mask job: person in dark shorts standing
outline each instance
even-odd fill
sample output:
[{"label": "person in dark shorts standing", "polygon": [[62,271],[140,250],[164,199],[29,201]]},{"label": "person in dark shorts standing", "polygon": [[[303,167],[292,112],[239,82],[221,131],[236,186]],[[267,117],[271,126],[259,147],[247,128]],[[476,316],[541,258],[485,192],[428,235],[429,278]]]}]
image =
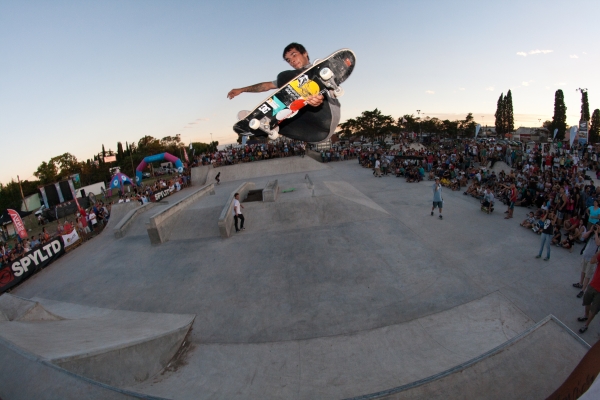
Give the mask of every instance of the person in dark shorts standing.
[{"label": "person in dark shorts standing", "polygon": [[[581,334],[588,330],[589,325],[600,309],[600,273],[595,273],[586,290],[583,296],[583,302],[582,304],[585,308],[585,315],[577,320],[581,322],[586,322],[584,326],[578,330]],[[600,253],[596,253],[589,262],[592,264],[597,264]]]},{"label": "person in dark shorts standing", "polygon": [[[307,104],[311,106],[302,108],[297,117],[282,121],[279,125],[280,133],[293,139],[309,142],[318,142],[328,139],[335,132],[340,120],[340,104],[338,100],[329,96],[318,94],[307,97]],[[247,92],[258,93],[280,88],[311,66],[307,51],[304,46],[298,43],[291,43],[283,50],[283,58],[294,70],[282,71],[277,77],[276,81],[264,82],[249,86],[230,90],[227,97],[232,99],[242,93]]]},{"label": "person in dark shorts standing", "polygon": [[434,214],[434,211],[436,207],[439,209],[439,219],[443,219],[442,214],[443,203],[442,192],[442,186],[440,182],[440,178],[436,176],[435,181],[435,182],[433,186],[433,204],[431,212],[431,216],[435,215]]},{"label": "person in dark shorts standing", "polygon": [[[245,230],[244,225],[245,218],[244,217],[241,210],[241,209],[245,208],[241,204],[239,200],[239,193],[235,193],[234,198],[233,212],[234,214],[234,223],[236,231],[237,232],[239,232]],[[238,229],[238,219],[240,222],[240,226]]]}]

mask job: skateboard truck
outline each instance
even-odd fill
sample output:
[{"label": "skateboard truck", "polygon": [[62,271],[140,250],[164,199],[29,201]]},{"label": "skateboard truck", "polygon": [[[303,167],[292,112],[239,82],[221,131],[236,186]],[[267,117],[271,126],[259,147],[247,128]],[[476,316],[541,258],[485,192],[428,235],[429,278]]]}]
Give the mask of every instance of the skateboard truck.
[{"label": "skateboard truck", "polygon": [[330,95],[335,98],[343,97],[344,92],[343,88],[337,85],[334,79],[332,79],[334,75],[330,68],[324,67],[326,68],[321,69],[319,73],[320,78],[321,78],[324,85],[333,90],[330,90]]},{"label": "skateboard truck", "polygon": [[274,140],[278,137],[279,125],[271,129],[269,124],[270,122],[269,118],[264,117],[260,120],[255,118],[249,121],[249,127],[254,130],[260,129],[268,134],[269,139]]}]

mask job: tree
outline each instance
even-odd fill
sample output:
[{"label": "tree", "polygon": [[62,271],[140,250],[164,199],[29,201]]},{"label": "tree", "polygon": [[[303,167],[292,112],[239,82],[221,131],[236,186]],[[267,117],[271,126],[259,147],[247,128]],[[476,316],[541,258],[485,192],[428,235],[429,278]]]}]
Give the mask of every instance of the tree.
[{"label": "tree", "polygon": [[590,114],[587,90],[581,90],[582,96],[582,104],[581,108],[580,121],[590,121]]},{"label": "tree", "polygon": [[38,167],[34,174],[40,181],[40,183],[45,184],[51,183],[57,181],[58,172],[58,168],[55,162],[51,159],[48,163],[44,161]]},{"label": "tree", "polygon": [[118,142],[117,145],[117,162],[121,162],[123,160],[124,154],[123,147],[121,142]]},{"label": "tree", "polygon": [[561,89],[558,89],[555,93],[554,113],[552,121],[551,133],[553,135],[554,129],[558,129],[556,138],[560,140],[564,139],[567,127],[566,120],[566,112],[567,108],[564,102],[564,95]]},{"label": "tree", "polygon": [[103,143],[102,145],[102,158],[106,157],[106,153],[105,148]]},{"label": "tree", "polygon": [[6,185],[0,184],[0,210],[3,211],[9,208],[11,209],[20,210],[22,200],[18,183],[13,180]]},{"label": "tree", "polygon": [[504,105],[504,121],[505,133],[512,133],[514,130],[514,118],[512,98],[511,90],[509,89],[506,96],[504,100],[505,104]]},{"label": "tree", "polygon": [[473,113],[468,113],[464,120],[456,121],[457,125],[457,129],[463,132],[464,135],[468,137],[474,137],[477,123],[476,123],[472,114]]},{"label": "tree", "polygon": [[591,143],[598,143],[600,140],[600,109],[595,109],[592,115],[591,120],[589,132],[589,137],[588,141]]},{"label": "tree", "polygon": [[364,111],[361,115],[356,118],[357,134],[373,139],[377,137],[383,136],[396,130],[394,125],[395,121],[391,116],[382,114],[377,108],[372,111]]},{"label": "tree", "polygon": [[495,123],[496,133],[500,135],[504,135],[504,133],[506,133],[505,129],[504,120],[504,116],[505,110],[504,112],[505,102],[503,94],[502,92],[497,102],[497,109],[495,115]]},{"label": "tree", "polygon": [[81,165],[75,156],[69,153],[65,153],[55,157],[53,157],[50,161],[60,168],[57,178],[66,178],[71,175],[77,173],[81,171]]}]

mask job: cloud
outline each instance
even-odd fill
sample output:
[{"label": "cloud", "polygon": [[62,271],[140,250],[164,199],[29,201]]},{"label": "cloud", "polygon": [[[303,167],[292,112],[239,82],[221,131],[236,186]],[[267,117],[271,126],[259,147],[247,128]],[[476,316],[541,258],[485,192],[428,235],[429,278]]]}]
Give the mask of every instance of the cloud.
[{"label": "cloud", "polygon": [[516,53],[517,55],[525,57],[529,54],[529,55],[544,54],[552,53],[554,51],[552,50],[546,50],[534,49],[536,50],[531,50],[527,53],[522,51]]},{"label": "cloud", "polygon": [[575,59],[580,58],[576,55],[575,54],[568,56],[573,59]]},{"label": "cloud", "polygon": [[494,91],[494,86],[490,86],[490,87],[485,88],[485,90],[490,91]]},{"label": "cloud", "polygon": [[463,91],[467,90],[466,89],[462,87],[461,87],[457,90]]},{"label": "cloud", "polygon": [[522,84],[522,86],[529,86],[529,82],[523,81]]},{"label": "cloud", "polygon": [[587,55],[587,53],[586,52],[582,52],[582,54]]},{"label": "cloud", "polygon": [[551,53],[554,51],[552,50],[541,50],[537,49],[536,50],[532,50],[527,53],[531,55],[540,54],[546,54]]},{"label": "cloud", "polygon": [[427,90],[426,92],[425,90],[425,93],[430,94],[434,94],[435,92],[431,90]]},{"label": "cloud", "polygon": [[207,118],[200,118],[196,119],[196,121],[208,121],[211,119]]}]

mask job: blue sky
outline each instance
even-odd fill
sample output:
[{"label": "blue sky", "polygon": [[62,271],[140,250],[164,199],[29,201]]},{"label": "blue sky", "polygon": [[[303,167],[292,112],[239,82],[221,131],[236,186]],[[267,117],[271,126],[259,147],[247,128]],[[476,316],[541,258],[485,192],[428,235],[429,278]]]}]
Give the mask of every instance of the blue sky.
[{"label": "blue sky", "polygon": [[289,68],[280,55],[284,47],[293,40],[306,45],[311,59],[322,58],[340,48],[351,48],[357,54],[357,69],[345,84],[345,95],[342,99],[342,120],[376,108],[395,117],[420,110],[433,117],[459,119],[471,111],[479,123],[491,125],[499,93],[512,89],[517,126],[535,126],[552,116],[555,89],[564,90],[569,124],[579,120],[580,100],[579,87],[589,89],[590,109],[600,108],[599,37],[600,1],[304,1],[221,1],[212,3],[196,1],[4,1],[0,3],[0,133],[4,150],[0,181],[6,183],[12,178],[31,179],[38,164],[67,151],[83,161],[101,150],[101,146],[115,150],[117,141],[135,141],[147,134],[158,138],[180,134],[185,142],[218,140],[221,144],[236,140],[232,129],[238,110],[254,108],[266,95],[245,93],[230,101],[225,96],[230,89],[274,79],[277,73]]}]

